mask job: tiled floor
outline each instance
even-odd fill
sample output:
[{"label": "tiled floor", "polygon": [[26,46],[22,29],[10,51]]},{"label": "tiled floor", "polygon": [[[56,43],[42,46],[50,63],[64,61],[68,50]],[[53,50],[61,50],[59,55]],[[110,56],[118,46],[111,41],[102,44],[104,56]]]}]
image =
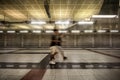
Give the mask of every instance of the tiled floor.
[{"label": "tiled floor", "polygon": [[0,50],[0,53],[7,53],[17,51],[15,50]]},{"label": "tiled floor", "polygon": [[[52,70],[50,66],[48,66],[49,70],[48,68],[43,78],[43,80],[120,80],[120,76],[119,78],[120,72],[120,59],[110,56],[106,55],[104,55],[94,52],[86,50],[65,50],[65,53],[68,58],[68,60],[64,61],[61,59],[57,60],[58,64],[56,68],[56,65],[54,69],[54,67],[52,67]],[[115,65],[114,64],[116,63],[118,65],[119,69],[114,69]],[[81,65],[84,64],[85,68],[81,68]],[[99,67],[96,67],[96,63],[97,65]],[[70,67],[71,64],[71,69]],[[110,67],[111,65],[111,69]],[[110,64],[111,63],[113,64]]]},{"label": "tiled floor", "polygon": [[23,62],[30,62],[35,63],[35,62],[39,63],[47,54],[1,54],[0,57],[0,62],[20,62],[18,63]]},{"label": "tiled floor", "polygon": [[47,53],[51,51],[49,50],[20,50],[14,53],[42,53],[40,52],[44,53]]},{"label": "tiled floor", "polygon": [[[0,80],[39,80],[120,80],[120,59],[113,56],[106,55],[98,53],[93,51],[87,50],[82,50],[76,49],[78,50],[71,49],[73,50],[63,50],[65,51],[65,55],[69,58],[68,59],[64,61],[59,54],[55,57],[59,58],[56,60],[57,64],[57,66],[53,66],[52,69],[49,65],[45,65],[47,66],[47,69],[42,71],[42,69],[43,67],[35,67],[38,66],[40,63],[40,66],[41,66],[48,62],[47,56],[50,51],[48,50],[0,50],[0,59]],[[120,55],[120,50],[119,50],[98,50],[102,52],[107,52],[107,54],[118,56]],[[25,78],[23,77],[28,77],[26,76],[31,76],[31,78]],[[42,60],[46,60],[46,62],[44,61]],[[37,70],[34,70],[35,69]]]},{"label": "tiled floor", "polygon": [[0,69],[0,80],[19,80],[26,74],[31,70],[29,69]]},{"label": "tiled floor", "polygon": [[114,55],[115,56],[119,56],[120,58],[120,50],[93,50],[96,51],[101,52],[107,54]]},{"label": "tiled floor", "polygon": [[115,58],[110,56],[102,55],[95,52],[93,52],[86,50],[65,50],[65,53],[68,58],[69,59],[63,62],[99,62],[97,63],[101,62],[99,63],[104,62],[120,62],[120,59]]},{"label": "tiled floor", "polygon": [[120,72],[119,69],[98,69],[100,70],[96,69],[48,69],[45,74],[42,80],[120,80],[119,76]]}]

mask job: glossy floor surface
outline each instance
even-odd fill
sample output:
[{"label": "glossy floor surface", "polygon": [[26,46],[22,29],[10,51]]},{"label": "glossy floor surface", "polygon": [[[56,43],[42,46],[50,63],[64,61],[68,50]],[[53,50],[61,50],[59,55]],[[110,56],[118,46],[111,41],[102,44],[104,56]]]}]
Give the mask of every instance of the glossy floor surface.
[{"label": "glossy floor surface", "polygon": [[1,49],[0,52],[0,80],[120,80],[120,50],[118,49],[77,49],[70,49],[64,50],[65,54],[68,58],[67,60],[63,60],[60,54],[56,55],[56,65],[49,65],[49,55],[50,51],[49,50],[39,49]]}]

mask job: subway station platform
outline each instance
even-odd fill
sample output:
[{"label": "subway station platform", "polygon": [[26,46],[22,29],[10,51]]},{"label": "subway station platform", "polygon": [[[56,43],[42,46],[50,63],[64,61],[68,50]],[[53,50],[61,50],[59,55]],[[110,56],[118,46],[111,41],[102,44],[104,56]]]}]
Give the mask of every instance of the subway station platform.
[{"label": "subway station platform", "polygon": [[[0,80],[120,80],[120,0],[0,0]],[[66,56],[68,59],[64,61],[60,54],[56,54],[56,65],[49,65],[50,57],[50,46],[62,46]]]},{"label": "subway station platform", "polygon": [[57,56],[56,65],[49,65],[49,55],[50,51],[47,49],[48,50],[42,49],[1,49],[0,52],[0,80],[120,80],[120,49],[66,49],[64,50],[65,54],[68,58],[68,59],[64,61],[60,56],[60,55]]}]

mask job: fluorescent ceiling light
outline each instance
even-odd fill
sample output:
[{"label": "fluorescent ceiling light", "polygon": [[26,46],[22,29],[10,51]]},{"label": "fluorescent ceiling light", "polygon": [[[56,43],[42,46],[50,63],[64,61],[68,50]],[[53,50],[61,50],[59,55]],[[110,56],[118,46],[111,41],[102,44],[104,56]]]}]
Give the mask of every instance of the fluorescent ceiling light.
[{"label": "fluorescent ceiling light", "polygon": [[92,30],[84,30],[85,33],[92,33],[94,31]]},{"label": "fluorescent ceiling light", "polygon": [[78,30],[72,30],[71,33],[80,33],[80,31]]},{"label": "fluorescent ceiling light", "polygon": [[3,33],[3,31],[0,31],[0,33]]},{"label": "fluorescent ceiling light", "polygon": [[21,30],[20,33],[28,33],[28,31],[26,30]]},{"label": "fluorescent ceiling light", "polygon": [[106,30],[99,30],[96,32],[102,33],[106,32]]},{"label": "fluorescent ceiling light", "polygon": [[82,22],[78,22],[78,24],[83,24],[81,25],[86,24],[93,24],[95,22],[89,21],[80,21]]},{"label": "fluorescent ceiling light", "polygon": [[60,30],[59,33],[67,33],[67,31],[65,30]]},{"label": "fluorescent ceiling light", "polygon": [[41,33],[41,31],[39,30],[34,30],[31,32],[36,33]]},{"label": "fluorescent ceiling light", "polygon": [[35,25],[39,24],[38,25],[42,24],[46,24],[46,22],[42,21],[31,21],[31,24],[37,24]]},{"label": "fluorescent ceiling light", "polygon": [[46,30],[46,33],[53,33],[53,31],[51,30]]},{"label": "fluorescent ceiling light", "polygon": [[70,22],[68,21],[56,21],[55,24],[70,24]]},{"label": "fluorescent ceiling light", "polygon": [[114,33],[115,31],[115,33],[120,31],[117,30],[111,30],[109,31]]},{"label": "fluorescent ceiling light", "polygon": [[93,15],[92,18],[117,18],[119,16],[115,15]]},{"label": "fluorescent ceiling light", "polygon": [[15,31],[7,31],[7,33],[15,33]]}]

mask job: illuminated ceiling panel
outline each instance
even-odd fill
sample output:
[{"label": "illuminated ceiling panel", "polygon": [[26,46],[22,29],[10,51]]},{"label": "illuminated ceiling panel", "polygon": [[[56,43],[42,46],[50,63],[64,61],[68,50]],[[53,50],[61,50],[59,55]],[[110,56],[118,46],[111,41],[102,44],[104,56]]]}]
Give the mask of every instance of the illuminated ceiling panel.
[{"label": "illuminated ceiling panel", "polygon": [[77,11],[74,15],[74,20],[82,20],[86,18],[90,18],[92,15],[97,14],[98,14],[102,6],[103,2],[103,0],[83,0],[83,3],[78,5],[78,10]]},{"label": "illuminated ceiling panel", "polygon": [[[52,1],[49,3],[51,3],[50,8],[50,12],[53,20],[61,20],[72,19],[73,17],[73,13],[75,9],[75,5],[74,5],[76,2],[76,5],[78,0],[73,0],[75,1],[71,0],[56,0],[58,1],[54,0],[50,0]],[[74,2],[75,2],[75,3],[74,4]]]},{"label": "illuminated ceiling panel", "polygon": [[42,20],[48,20],[48,17],[45,11],[43,3],[42,5],[37,5],[39,4],[35,5],[29,5],[27,8],[28,13],[28,17],[31,19]]},{"label": "illuminated ceiling panel", "polygon": [[23,13],[18,10],[5,10],[4,12],[6,15],[7,16],[10,18],[14,19],[23,20],[27,20],[27,18]]},{"label": "illuminated ceiling panel", "polygon": [[43,26],[42,25],[30,25],[32,29],[41,29],[39,30],[43,29]]},{"label": "illuminated ceiling panel", "polygon": [[14,24],[13,26],[17,28],[15,29],[31,29],[31,26],[30,26],[26,24]]},{"label": "illuminated ceiling panel", "polygon": [[103,0],[73,0],[75,1],[71,0],[51,0],[50,11],[51,15],[53,20],[63,20],[67,19],[78,20],[76,21],[86,18],[88,18],[95,14],[98,14],[100,10],[103,3]]},{"label": "illuminated ceiling panel", "polygon": [[[49,18],[44,7],[44,1],[46,0],[0,0],[0,20],[11,21],[15,21],[38,20],[49,21],[49,20],[53,21],[64,20],[78,21],[82,19],[88,18],[99,13],[100,10],[104,0],[50,0],[50,4],[49,9],[50,7],[50,12],[51,18]],[[52,29],[56,26],[53,25],[54,23],[51,24],[41,25],[42,27],[43,28],[39,27],[40,25],[21,24],[14,24],[9,27],[11,27],[16,29],[20,28],[18,29]],[[70,26],[71,25],[55,25],[61,29],[67,29],[65,28]]]},{"label": "illuminated ceiling panel", "polygon": [[46,24],[45,26],[44,24],[44,29],[54,29],[55,25],[53,24]]},{"label": "illuminated ceiling panel", "polygon": [[[0,3],[0,8],[1,12],[0,10],[0,15],[2,15],[11,19],[10,21],[13,21],[11,20],[15,21],[15,20],[19,21],[24,20],[22,21],[34,19],[40,19],[38,20],[43,19],[48,20],[48,18],[45,11],[43,3],[45,1],[41,0],[37,1],[38,0],[23,0],[25,1],[19,0],[1,0]],[[6,21],[9,21],[9,19],[6,19]],[[4,13],[1,13],[2,12]]]}]

